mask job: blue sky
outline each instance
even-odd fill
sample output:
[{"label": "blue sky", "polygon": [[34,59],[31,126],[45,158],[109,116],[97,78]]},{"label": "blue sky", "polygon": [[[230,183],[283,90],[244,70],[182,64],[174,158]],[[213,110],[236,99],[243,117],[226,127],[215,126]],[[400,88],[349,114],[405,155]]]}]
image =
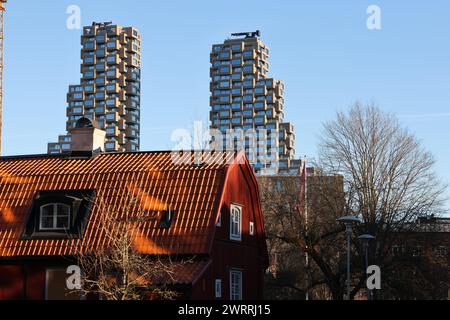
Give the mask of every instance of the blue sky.
[{"label": "blue sky", "polygon": [[[333,117],[337,110],[344,110],[355,101],[376,102],[383,110],[398,114],[402,124],[408,127],[436,157],[438,171],[444,182],[450,183],[450,171],[448,167],[450,156],[450,1],[364,0],[330,1],[314,1],[218,0],[214,1],[74,0],[14,0],[7,4],[6,27],[6,50],[4,130],[4,155],[45,153],[47,142],[56,141],[57,135],[65,132],[65,102],[68,85],[78,83],[80,76],[80,30],[66,29],[67,7],[73,4],[80,6],[83,26],[95,21],[112,21],[117,24],[137,26],[143,34],[142,128],[141,150],[170,149],[173,145],[169,137],[175,128],[191,128],[194,120],[207,120],[209,109],[209,54],[212,44],[221,42],[230,32],[262,30],[262,39],[271,49],[270,65],[272,76],[286,82],[286,119],[294,123],[296,130],[298,155],[314,156],[322,122]],[[371,31],[366,28],[366,9],[373,3],[381,8],[382,30]]]}]

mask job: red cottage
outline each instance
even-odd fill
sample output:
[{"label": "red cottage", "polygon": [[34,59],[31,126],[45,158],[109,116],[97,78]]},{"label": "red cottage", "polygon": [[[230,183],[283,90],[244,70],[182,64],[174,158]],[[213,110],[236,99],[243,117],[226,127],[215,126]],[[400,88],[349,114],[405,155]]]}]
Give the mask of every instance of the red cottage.
[{"label": "red cottage", "polygon": [[[131,193],[137,200],[139,210],[144,210],[159,218],[139,223],[139,235],[134,242],[135,249],[147,255],[178,256],[191,257],[194,261],[177,269],[177,286],[185,299],[259,299],[263,297],[263,275],[268,264],[268,259],[263,222],[256,178],[244,154],[225,153],[203,154],[200,158],[191,152],[175,155],[171,152],[104,153],[73,153],[69,155],[43,155],[8,157],[0,158],[0,299],[65,299],[66,268],[73,263],[73,257],[79,247],[95,250],[105,245],[105,236],[95,226],[99,213],[96,208],[83,205],[83,195],[90,194],[94,202],[101,201],[111,207],[113,212],[119,212],[125,194]],[[167,212],[171,212],[169,220],[163,225],[160,219],[167,219]]]}]

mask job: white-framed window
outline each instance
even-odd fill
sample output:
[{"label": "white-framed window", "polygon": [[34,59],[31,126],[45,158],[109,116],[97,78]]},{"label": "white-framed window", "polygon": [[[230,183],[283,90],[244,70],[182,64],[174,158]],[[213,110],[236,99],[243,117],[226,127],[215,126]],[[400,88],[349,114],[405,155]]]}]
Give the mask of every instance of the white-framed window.
[{"label": "white-framed window", "polygon": [[230,239],[232,240],[241,241],[242,237],[241,233],[242,227],[242,207],[234,204],[232,204],[230,208]]},{"label": "white-framed window", "polygon": [[221,298],[222,296],[222,280],[220,279],[216,279],[215,282],[215,297],[217,298]]},{"label": "white-framed window", "polygon": [[222,213],[219,213],[219,215],[218,220],[216,225],[217,227],[221,227],[222,223]]},{"label": "white-framed window", "polygon": [[242,300],[242,271],[238,270],[232,269],[230,271],[230,300]]},{"label": "white-framed window", "polygon": [[40,230],[64,230],[69,229],[70,225],[70,206],[65,204],[59,203],[52,203],[41,206],[40,209],[39,226]]},{"label": "white-framed window", "polygon": [[249,231],[249,233],[252,237],[254,234],[254,222],[250,222]]}]

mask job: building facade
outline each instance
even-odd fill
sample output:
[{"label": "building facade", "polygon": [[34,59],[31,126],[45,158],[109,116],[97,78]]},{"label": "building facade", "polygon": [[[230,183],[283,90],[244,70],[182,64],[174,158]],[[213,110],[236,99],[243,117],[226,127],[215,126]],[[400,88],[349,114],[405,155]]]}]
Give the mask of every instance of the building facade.
[{"label": "building facade", "polygon": [[48,143],[48,153],[56,154],[70,151],[71,141],[70,131],[74,126],[77,120],[83,117],[95,120],[100,127],[106,131],[107,138],[104,149],[108,152],[124,152],[139,151],[140,145],[140,99],[141,59],[141,34],[135,27],[123,27],[109,23],[94,23],[90,26],[84,27],[81,39],[82,48],[81,53],[81,80],[79,85],[70,85],[67,97],[67,121],[66,126],[67,134],[59,136],[57,143]]},{"label": "building facade", "polygon": [[[256,177],[244,153],[218,152],[204,155],[204,164],[200,166],[193,160],[197,157],[193,152],[177,153],[178,159],[174,162],[174,153],[168,152],[107,153],[88,148],[93,144],[87,141],[74,144],[71,153],[0,158],[0,300],[23,299],[43,300],[80,299],[80,295],[68,290],[66,284],[68,266],[78,263],[77,257],[111,249],[112,234],[120,234],[120,230],[133,230],[129,245],[138,253],[153,261],[170,261],[174,268],[172,277],[157,277],[157,284],[165,285],[179,293],[179,298],[210,300],[254,300],[263,298],[263,278],[268,262],[264,225]],[[72,138],[76,143],[80,139],[96,140],[94,131],[98,130],[90,120],[83,118],[77,124],[78,131],[73,131]],[[144,292],[147,283],[141,283]],[[13,194],[6,190],[17,190]],[[142,212],[146,217],[139,218]]]},{"label": "building facade", "polygon": [[245,150],[251,164],[257,174],[271,174],[298,173],[301,161],[295,159],[295,139],[294,128],[292,124],[284,121],[284,83],[279,80],[269,77],[269,49],[259,38],[260,32],[232,34],[232,38],[226,40],[222,43],[213,45],[210,57],[211,63],[210,75],[211,79],[210,88],[211,95],[210,100],[210,127],[221,132],[223,147],[241,150]]}]

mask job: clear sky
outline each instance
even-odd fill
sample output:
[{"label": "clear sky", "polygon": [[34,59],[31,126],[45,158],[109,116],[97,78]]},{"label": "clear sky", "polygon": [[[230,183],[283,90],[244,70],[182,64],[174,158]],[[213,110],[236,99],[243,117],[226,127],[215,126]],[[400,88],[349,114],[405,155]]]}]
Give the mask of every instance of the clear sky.
[{"label": "clear sky", "polygon": [[[401,0],[289,1],[257,0],[173,1],[129,0],[125,1],[105,0],[10,0],[7,5],[6,24],[6,55],[4,117],[4,155],[46,153],[47,142],[56,141],[57,135],[65,133],[65,121],[66,95],[69,84],[76,84],[80,77],[80,30],[69,30],[66,26],[67,15],[66,10],[69,5],[78,5],[81,9],[82,25],[89,25],[93,21],[112,21],[117,24],[137,26],[143,35],[143,63],[141,133],[141,150],[171,149],[173,144],[170,140],[171,133],[178,128],[191,128],[194,120],[207,120],[209,112],[209,55],[212,43],[221,43],[231,32],[262,30],[262,39],[271,49],[270,66],[271,76],[286,81],[286,119],[295,124],[298,154],[313,157],[322,122],[333,117],[336,110],[344,110],[355,101],[377,103],[381,109],[397,114],[402,124],[408,127],[436,157],[438,171],[444,182],[450,184],[450,41],[450,0],[417,1]],[[381,8],[381,30],[367,30],[367,7],[373,4]]]}]

